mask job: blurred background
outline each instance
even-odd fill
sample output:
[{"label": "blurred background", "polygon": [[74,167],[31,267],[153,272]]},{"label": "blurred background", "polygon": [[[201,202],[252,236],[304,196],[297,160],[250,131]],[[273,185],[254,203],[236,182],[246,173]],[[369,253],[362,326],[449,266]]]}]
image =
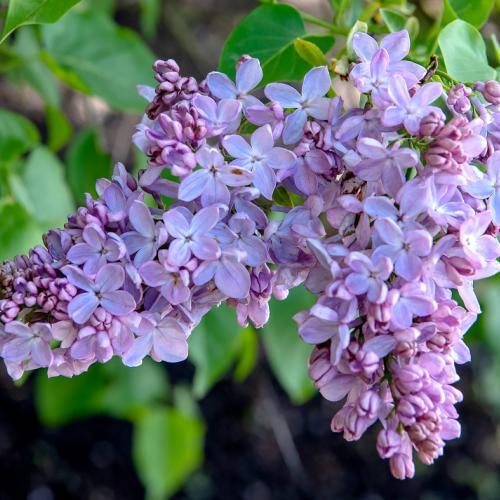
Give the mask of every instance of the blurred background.
[{"label": "blurred background", "polygon": [[[287,303],[273,303],[272,319],[263,331],[238,328],[232,312],[226,309],[211,313],[190,339],[190,361],[176,366],[149,362],[136,369],[126,369],[118,362],[92,366],[88,373],[73,380],[46,378],[46,373],[32,374],[15,385],[0,367],[0,499],[50,500],[55,499],[119,500],[149,498],[264,500],[271,499],[499,499],[500,491],[500,281],[480,282],[478,292],[485,312],[467,338],[473,354],[473,364],[460,367],[461,380],[457,385],[465,397],[460,407],[463,437],[446,445],[446,455],[430,467],[418,466],[416,478],[402,483],[391,478],[386,463],[377,457],[374,432],[368,432],[359,443],[348,443],[330,431],[330,419],[338,407],[317,396],[306,374],[309,347],[299,341],[291,316],[312,301],[302,289],[294,291]],[[83,0],[55,24],[22,27],[0,47],[0,261],[23,252],[39,242],[45,229],[61,225],[98,178],[110,175],[112,163],[122,161],[134,172],[146,162],[129,141],[145,104],[135,93],[136,83],[153,84],[150,67],[155,57],[177,59],[183,74],[200,78],[217,67],[220,51],[232,28],[259,3],[254,0]],[[347,29],[360,14],[387,18],[396,23],[418,18],[421,33],[440,23],[444,3],[436,0],[408,3],[398,0],[386,2],[305,0],[290,2],[320,19],[331,19],[333,6],[351,12],[344,20]],[[487,40],[490,57],[500,57],[498,39],[500,5],[493,0],[445,1],[445,9],[463,7]],[[6,16],[8,1],[0,0],[0,19]]]}]

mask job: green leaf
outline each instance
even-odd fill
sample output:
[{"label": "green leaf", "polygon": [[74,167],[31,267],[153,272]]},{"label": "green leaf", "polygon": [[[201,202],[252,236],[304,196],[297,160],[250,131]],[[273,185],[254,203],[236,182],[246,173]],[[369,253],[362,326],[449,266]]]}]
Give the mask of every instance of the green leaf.
[{"label": "green leaf", "polygon": [[0,109],[0,163],[7,162],[15,159],[33,147],[39,142],[40,138],[38,130],[29,120],[18,114]]},{"label": "green leaf", "polygon": [[264,76],[261,85],[277,80],[288,81],[300,80],[312,65],[300,57],[294,47],[295,40],[299,38],[317,46],[321,52],[326,53],[334,43],[334,38],[328,35],[306,35],[304,24],[299,12],[291,6],[282,4],[267,4],[256,9],[247,16],[232,32],[224,45],[218,69],[231,77],[235,76],[235,64],[242,55],[248,54],[259,59],[263,68]]},{"label": "green leaf", "polygon": [[105,364],[93,364],[88,371],[71,379],[63,377],[47,378],[46,371],[40,371],[37,375],[35,389],[35,403],[39,418],[46,427],[58,427],[89,416],[105,414],[134,421],[143,415],[147,406],[165,401],[169,390],[165,372],[161,365],[149,359],[145,359],[141,366],[134,368],[125,367],[117,357]]},{"label": "green leaf", "polygon": [[40,243],[42,232],[33,219],[20,204],[13,201],[4,199],[0,201],[0,262],[6,259],[10,259],[17,255],[26,254],[29,249]]},{"label": "green leaf", "polygon": [[301,58],[312,66],[317,66],[326,65],[327,61],[325,56],[318,46],[313,43],[301,38],[299,38],[294,41],[294,48]]},{"label": "green leaf", "polygon": [[301,37],[305,34],[304,24],[299,12],[291,6],[282,4],[270,4],[259,7],[253,11],[240,22],[229,36],[224,45],[219,65],[220,71],[226,73],[232,78],[235,74],[235,64],[241,56],[247,54],[260,59],[262,66],[278,53],[291,45],[296,38]]},{"label": "green leaf", "polygon": [[478,28],[479,28],[488,20],[495,2],[495,0],[445,0],[442,23],[444,25],[449,23],[458,18],[467,22]]},{"label": "green leaf", "polygon": [[142,33],[148,38],[152,38],[156,35],[161,17],[162,4],[161,0],[140,0],[141,13],[140,20],[140,24]]},{"label": "green leaf", "polygon": [[[312,68],[312,65],[299,56],[293,44],[290,44],[283,50],[279,52],[273,57],[268,60],[263,66],[264,77],[259,86],[278,80],[291,82],[295,81],[302,80],[306,72]],[[328,52],[333,45],[335,40],[331,35],[306,35],[302,40],[318,47],[321,52]]]},{"label": "green leaf", "polygon": [[240,382],[246,379],[253,370],[257,361],[258,353],[258,338],[255,330],[252,326],[248,326],[241,331],[239,337],[240,335],[239,359],[234,371],[234,379]]},{"label": "green leaf", "polygon": [[272,298],[270,320],[262,329],[261,337],[264,344],[266,353],[275,376],[292,401],[298,404],[305,402],[316,392],[308,374],[307,369],[309,356],[313,347],[308,345],[299,337],[293,317],[297,312],[308,308],[314,303],[314,297],[301,286],[292,290],[286,300],[280,302]]},{"label": "green leaf", "polygon": [[216,309],[212,309],[205,317],[189,338],[190,358],[196,369],[193,384],[193,391],[196,397],[200,398],[204,396],[215,383],[226,374],[233,364],[238,353],[240,327],[237,323],[234,311],[227,306],[223,305]]},{"label": "green leaf", "polygon": [[30,203],[25,205],[26,210],[31,213],[34,218],[44,230],[51,227],[64,225],[68,214],[74,210],[74,205],[71,194],[64,177],[64,167],[58,158],[47,148],[40,146],[31,153],[22,170],[21,178]]},{"label": "green leaf", "polygon": [[145,101],[137,95],[136,86],[140,84],[153,84],[151,65],[155,57],[138,36],[131,30],[119,27],[105,15],[99,12],[71,12],[58,23],[42,27],[42,39],[46,53],[45,58],[54,70],[64,77],[66,82],[71,85],[75,83],[78,90],[85,90],[78,87],[78,80],[73,79],[75,75],[92,93],[101,97],[112,107],[119,110],[133,112],[142,112],[145,106]]},{"label": "green leaf", "polygon": [[500,44],[494,32],[491,35],[491,41],[497,64],[500,64]]},{"label": "green leaf", "polygon": [[47,105],[54,107],[59,107],[60,103],[60,98],[57,80],[46,64],[42,60],[40,56],[40,47],[35,34],[33,27],[25,27],[16,34],[13,49],[16,55],[22,59],[22,63],[13,69],[9,74],[15,78],[26,81],[41,97]]},{"label": "green leaf", "polygon": [[74,197],[78,204],[83,204],[85,200],[85,193],[96,194],[95,189],[95,184],[97,179],[105,177],[109,177],[111,170],[111,156],[103,150],[99,143],[98,135],[96,131],[92,129],[85,129],[78,134],[69,148],[66,158],[68,182],[73,193]]},{"label": "green leaf", "polygon": [[380,13],[385,23],[391,32],[400,31],[404,29],[406,25],[407,17],[397,11],[391,9],[381,8]]},{"label": "green leaf", "polygon": [[67,142],[71,136],[72,132],[72,128],[71,124],[63,112],[58,108],[51,106],[47,106],[46,111],[46,115],[48,131],[48,147],[55,152],[59,151]]},{"label": "green leaf", "polygon": [[135,425],[133,437],[133,457],[137,472],[146,488],[147,499],[152,500],[168,498],[180,488],[191,473],[201,465],[203,459],[204,425],[200,419],[169,408],[157,408],[150,411]]},{"label": "green leaf", "polygon": [[4,41],[6,37],[16,29],[21,26],[29,24],[53,23],[59,19],[63,14],[81,0],[10,0],[8,4],[8,9],[6,18],[0,43]]},{"label": "green leaf", "polygon": [[444,59],[448,74],[453,78],[459,81],[466,82],[472,82],[478,80],[489,80],[495,78],[496,74],[495,70],[488,65],[485,44],[479,31],[467,22],[460,20],[455,20],[444,28],[439,35],[438,42]]}]

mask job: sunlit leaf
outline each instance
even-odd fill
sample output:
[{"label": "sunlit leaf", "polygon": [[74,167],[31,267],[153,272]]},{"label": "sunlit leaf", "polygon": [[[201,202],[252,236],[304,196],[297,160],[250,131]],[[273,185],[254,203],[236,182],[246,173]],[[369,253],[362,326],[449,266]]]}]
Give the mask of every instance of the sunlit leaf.
[{"label": "sunlit leaf", "polygon": [[68,181],[76,201],[80,204],[83,204],[85,200],[85,193],[90,193],[95,196],[95,184],[97,179],[105,177],[109,177],[111,170],[111,158],[101,147],[96,131],[92,129],[85,129],[78,134],[70,146],[66,157]]},{"label": "sunlit leaf", "polygon": [[454,79],[464,82],[471,82],[479,80],[487,80],[495,78],[496,74],[495,70],[488,65],[485,43],[478,30],[468,23],[464,21],[457,19],[445,27],[439,35],[438,41],[445,63],[447,71]]},{"label": "sunlit leaf", "polygon": [[[136,86],[140,84],[152,84],[151,64],[154,60],[154,56],[137,34],[130,30],[118,26],[105,15],[99,12],[78,12],[72,11],[56,24],[42,27],[42,39],[47,55],[46,60],[55,69],[54,64],[70,75],[76,75],[92,93],[101,97],[112,107],[123,111],[142,112],[145,106],[142,98],[137,95]],[[66,83],[71,84],[71,79],[65,78]]]},{"label": "sunlit leaf", "polygon": [[476,27],[480,28],[488,19],[495,2],[495,0],[444,0],[443,25],[453,21],[456,19],[461,19],[471,24]]},{"label": "sunlit leaf", "polygon": [[308,360],[312,347],[301,340],[297,331],[297,326],[292,317],[298,312],[311,306],[314,300],[314,296],[301,287],[292,290],[285,301],[272,300],[270,320],[259,333],[263,341],[268,359],[274,374],[293,402],[302,403],[309,399],[315,391],[307,372]]},{"label": "sunlit leaf", "polygon": [[135,425],[133,437],[133,457],[138,474],[146,488],[147,499],[152,500],[168,498],[182,486],[189,475],[201,465],[203,458],[204,424],[199,418],[184,414],[177,410],[164,407],[149,410],[149,412]]},{"label": "sunlit leaf", "polygon": [[81,0],[10,0],[8,4],[8,8],[2,35],[0,39],[1,44],[7,36],[20,26],[30,24],[53,23],[59,19],[63,14]]}]

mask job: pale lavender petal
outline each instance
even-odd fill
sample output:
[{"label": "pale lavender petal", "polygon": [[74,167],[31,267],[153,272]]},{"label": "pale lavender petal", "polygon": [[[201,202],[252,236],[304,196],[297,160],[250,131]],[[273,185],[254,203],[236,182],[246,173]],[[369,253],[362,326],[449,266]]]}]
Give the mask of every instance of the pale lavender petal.
[{"label": "pale lavender petal", "polygon": [[96,276],[95,282],[97,287],[101,292],[105,292],[112,291],[119,289],[123,284],[125,278],[125,274],[122,266],[115,264],[107,264],[100,269]]},{"label": "pale lavender petal", "polygon": [[139,272],[146,285],[155,287],[163,285],[169,278],[169,274],[163,266],[157,262],[147,262],[140,267]]},{"label": "pale lavender petal", "polygon": [[331,99],[323,97],[317,97],[308,102],[308,104],[304,108],[310,116],[319,120],[327,120],[329,115],[329,110]]},{"label": "pale lavender petal", "polygon": [[149,208],[142,202],[136,200],[132,204],[129,210],[129,215],[130,221],[135,230],[145,237],[149,238],[153,238],[155,233],[155,226]]},{"label": "pale lavender petal", "polygon": [[94,289],[94,285],[90,279],[78,268],[72,265],[68,265],[60,269],[67,278],[70,283],[83,290],[90,292]]},{"label": "pale lavender petal", "polygon": [[236,86],[239,92],[245,94],[247,93],[258,85],[262,79],[263,73],[259,60],[255,58],[251,58],[241,64],[236,73]]},{"label": "pale lavender petal", "polygon": [[361,32],[355,32],[352,38],[352,47],[355,53],[360,57],[362,61],[370,61],[375,53],[379,48],[377,42],[370,36],[365,33]]},{"label": "pale lavender petal", "polygon": [[179,187],[178,196],[180,200],[187,201],[191,201],[199,197],[203,192],[208,181],[210,181],[213,176],[205,169],[201,169],[190,174],[190,175],[183,179]]},{"label": "pale lavender petal", "polygon": [[345,284],[347,288],[352,294],[357,295],[365,294],[368,289],[370,282],[366,275],[355,273],[350,273],[345,280]]},{"label": "pale lavender petal", "polygon": [[[406,83],[404,79],[401,75],[397,74],[389,78],[388,91],[389,95],[395,104],[399,105],[398,106],[407,109],[410,103],[410,97]],[[384,117],[385,119],[385,112]]]},{"label": "pale lavender petal", "polygon": [[272,132],[270,125],[264,125],[253,132],[251,139],[251,145],[254,154],[260,155],[264,155],[268,153],[273,148],[274,144],[274,140]]},{"label": "pale lavender petal", "polygon": [[384,111],[381,121],[384,126],[391,127],[398,126],[402,124],[406,116],[405,110],[399,107],[389,106]]},{"label": "pale lavender petal", "polygon": [[439,98],[443,92],[443,88],[441,83],[437,82],[432,82],[426,84],[421,87],[411,99],[412,107],[418,108],[427,106]]},{"label": "pale lavender petal", "polygon": [[53,356],[49,344],[45,341],[39,338],[33,340],[32,347],[32,359],[34,363],[40,367],[48,367],[52,361]]},{"label": "pale lavender petal", "polygon": [[140,336],[135,339],[132,346],[122,357],[123,363],[127,366],[133,367],[141,365],[144,358],[146,356],[150,353],[153,346],[153,333],[148,334]]},{"label": "pale lavender petal", "polygon": [[218,72],[212,72],[207,75],[207,84],[212,94],[220,99],[235,98],[237,94],[236,85],[230,80],[228,76],[222,73]]},{"label": "pale lavender petal", "polygon": [[331,80],[327,66],[320,66],[312,69],[305,75],[302,88],[302,95],[304,99],[311,100],[315,98],[324,96],[330,88],[331,84]]},{"label": "pale lavender petal", "polygon": [[217,119],[217,105],[215,101],[211,98],[209,96],[197,95],[192,101],[194,105],[202,117],[211,122],[215,122]]},{"label": "pale lavender petal", "polygon": [[260,192],[267,199],[271,200],[274,190],[276,186],[276,176],[273,169],[261,163],[257,163],[254,167],[254,185]]},{"label": "pale lavender petal", "polygon": [[102,294],[101,303],[102,307],[107,310],[111,314],[119,316],[125,315],[131,312],[135,309],[136,305],[135,301],[132,296],[127,291],[119,290],[115,291],[106,292]]},{"label": "pale lavender petal", "polygon": [[271,167],[277,169],[287,169],[291,168],[295,165],[296,159],[296,155],[291,151],[287,149],[280,147],[275,147],[269,151],[266,157],[266,163]]},{"label": "pale lavender petal", "polygon": [[217,108],[217,112],[218,122],[222,124],[227,124],[231,123],[237,119],[240,113],[242,108],[242,103],[234,99],[222,99],[218,104]]},{"label": "pale lavender petal", "polygon": [[191,250],[195,256],[202,260],[212,260],[217,259],[220,255],[220,247],[215,239],[207,236],[200,236],[191,242]]},{"label": "pale lavender petal", "polygon": [[99,304],[99,301],[96,296],[94,292],[88,292],[75,296],[68,305],[68,314],[71,319],[76,323],[81,324],[85,323],[90,317],[93,313]]},{"label": "pale lavender petal", "polygon": [[31,336],[28,338],[15,338],[7,342],[3,347],[1,353],[2,356],[5,360],[13,362],[20,362],[24,360],[28,359],[31,351],[32,343],[32,338]]},{"label": "pale lavender petal", "polygon": [[302,96],[298,91],[289,85],[284,84],[280,83],[269,83],[265,88],[264,92],[267,98],[272,101],[277,102],[285,108],[299,108],[301,105]]},{"label": "pale lavender petal", "polygon": [[251,158],[253,155],[252,149],[250,146],[241,136],[237,135],[231,135],[224,137],[222,143],[227,152],[234,158],[244,158],[242,159]]},{"label": "pale lavender petal", "polygon": [[304,127],[306,123],[307,119],[307,113],[302,109],[298,109],[291,114],[286,117],[283,133],[283,141],[285,145],[293,144],[297,142],[302,138],[304,131]]},{"label": "pale lavender petal", "polygon": [[389,62],[389,55],[385,49],[379,49],[375,54],[370,64],[371,73],[374,79],[378,82],[380,82],[384,80]]},{"label": "pale lavender petal", "polygon": [[337,375],[332,381],[325,385],[320,388],[320,392],[323,397],[329,401],[339,401],[345,397],[349,392],[353,386],[354,382],[357,379],[351,375]]},{"label": "pale lavender petal", "polygon": [[218,261],[213,260],[209,261],[202,262],[200,266],[193,272],[193,281],[195,285],[203,285],[212,279],[215,273],[217,268],[219,265]]},{"label": "pale lavender petal", "polygon": [[174,320],[170,320],[159,326],[153,337],[153,353],[160,359],[167,362],[179,362],[185,360],[188,355],[188,346],[185,335],[179,325]]},{"label": "pale lavender petal", "polygon": [[419,277],[421,273],[422,264],[419,258],[413,254],[408,252],[402,251],[395,263],[395,273],[402,277],[408,281],[412,281]]},{"label": "pale lavender petal", "polygon": [[163,216],[163,220],[166,229],[169,234],[175,238],[183,238],[189,234],[189,223],[180,210],[173,209],[166,212]]},{"label": "pale lavender petal", "polygon": [[374,352],[379,358],[382,358],[389,354],[396,345],[396,340],[393,336],[389,335],[380,335],[370,339],[363,344],[363,350],[368,351]]},{"label": "pale lavender petal", "polygon": [[399,61],[405,57],[409,53],[410,47],[410,40],[409,35],[407,30],[403,30],[385,35],[381,42],[381,47],[388,51],[391,62],[395,62]]},{"label": "pale lavender petal", "polygon": [[216,225],[220,218],[219,211],[218,207],[208,207],[202,209],[194,215],[191,224],[191,234],[203,233],[206,234]]},{"label": "pale lavender petal", "polygon": [[375,226],[379,235],[384,242],[399,247],[403,245],[404,240],[403,233],[399,227],[392,219],[385,218],[377,220]]},{"label": "pale lavender petal", "polygon": [[233,259],[225,258],[219,264],[215,272],[215,283],[218,289],[228,297],[238,299],[242,299],[248,296],[250,285],[250,276],[245,266]]},{"label": "pale lavender petal", "polygon": [[189,260],[191,256],[191,251],[190,244],[186,240],[182,239],[176,239],[170,243],[169,250],[169,256],[168,258],[171,263],[178,266],[182,266],[186,264]]},{"label": "pale lavender petal", "polygon": [[367,214],[373,217],[380,218],[384,217],[392,219],[396,219],[397,215],[397,210],[392,202],[388,198],[379,196],[373,196],[366,199],[364,203],[364,209]]}]

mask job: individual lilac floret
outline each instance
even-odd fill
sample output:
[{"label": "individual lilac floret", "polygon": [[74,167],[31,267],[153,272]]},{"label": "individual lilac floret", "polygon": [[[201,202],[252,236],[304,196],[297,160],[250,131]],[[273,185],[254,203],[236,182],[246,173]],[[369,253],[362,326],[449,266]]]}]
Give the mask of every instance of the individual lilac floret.
[{"label": "individual lilac floret", "polygon": [[382,117],[382,123],[386,126],[390,127],[403,125],[410,134],[416,135],[419,131],[420,121],[427,115],[432,112],[438,113],[444,117],[443,112],[437,107],[429,105],[441,96],[443,91],[442,86],[439,82],[432,82],[424,85],[417,90],[413,96],[410,96],[407,85],[404,79],[401,75],[396,74],[389,80],[388,93],[393,105],[388,106],[385,110]]},{"label": "individual lilac floret", "polygon": [[62,269],[63,272],[71,283],[85,292],[77,295],[72,299],[68,306],[68,314],[76,323],[81,324],[85,323],[92,315],[99,305],[113,315],[122,316],[132,312],[135,308],[136,304],[133,298],[128,292],[121,290],[125,279],[125,274],[123,268],[117,264],[105,264],[98,272],[93,281],[78,268],[70,265],[66,266]]},{"label": "individual lilac floret", "polygon": [[170,263],[168,259],[169,252],[166,250],[160,250],[159,255],[159,262],[151,261],[142,265],[139,270],[139,274],[147,285],[160,288],[160,292],[170,304],[177,305],[186,302],[190,297],[191,293],[189,287],[190,278],[188,269],[179,267]]},{"label": "individual lilac floret", "polygon": [[395,273],[409,281],[414,280],[419,277],[422,269],[422,265],[421,258],[429,255],[432,245],[432,239],[429,233],[424,230],[414,230],[403,232],[397,224],[392,220],[385,218],[377,220],[375,225],[378,235],[384,243],[375,249],[374,256],[385,256],[389,258],[394,262]]},{"label": "individual lilac floret", "polygon": [[257,98],[248,93],[257,86],[262,79],[263,74],[259,59],[249,58],[240,63],[236,72],[236,83],[230,80],[228,76],[219,72],[212,72],[207,75],[207,85],[212,95],[220,99],[235,99],[241,101],[244,109],[250,107],[262,104]]},{"label": "individual lilac floret", "polygon": [[373,182],[377,181],[381,181],[387,193],[395,197],[398,192],[405,182],[405,178],[403,174],[404,169],[416,166],[418,162],[418,155],[414,150],[407,148],[399,148],[398,143],[389,148],[372,138],[361,138],[357,144],[358,151],[363,155],[363,159],[354,167],[354,171],[362,179]]},{"label": "individual lilac floret", "polygon": [[257,129],[252,135],[249,144],[239,135],[234,135],[226,136],[223,141],[223,146],[234,159],[231,164],[251,171],[253,175],[253,183],[263,196],[271,200],[276,185],[276,175],[273,169],[287,169],[292,167],[296,161],[296,157],[293,152],[281,147],[274,147],[274,141],[272,131],[270,125],[266,125]]},{"label": "individual lilac floret", "polygon": [[224,133],[232,133],[238,128],[241,116],[241,103],[234,99],[223,99],[216,103],[211,97],[200,95],[193,98],[193,103],[201,117],[207,122],[208,137],[217,136]]},{"label": "individual lilac floret", "polygon": [[[370,80],[370,74],[379,74],[383,79],[383,84],[386,85],[387,79],[396,73],[400,74],[405,80],[409,88],[413,87],[416,83],[422,79],[426,72],[425,68],[413,62],[402,60],[408,55],[410,48],[410,40],[407,30],[392,33],[383,37],[379,46],[374,38],[362,32],[355,33],[352,38],[352,48],[360,59],[361,63],[356,64],[351,72],[350,76],[355,82],[360,81],[366,90],[358,89],[362,91],[376,90],[377,87],[368,83]],[[382,63],[383,67],[378,70],[373,67],[373,60],[377,57],[380,59],[378,64]]]},{"label": "individual lilac floret", "polygon": [[346,258],[346,262],[353,271],[346,277],[346,286],[349,291],[355,295],[367,294],[367,298],[372,302],[379,303],[383,303],[386,299],[388,290],[386,282],[392,272],[393,266],[392,262],[388,257],[382,256],[372,259],[359,252],[353,252]]},{"label": "individual lilac floret", "polygon": [[148,208],[143,202],[135,200],[131,205],[129,211],[129,216],[130,224],[136,230],[123,233],[122,238],[130,255],[135,255],[134,262],[137,266],[152,259],[156,255],[157,249],[167,241],[167,234],[161,222],[155,223]]},{"label": "individual lilac floret", "polygon": [[162,318],[159,313],[143,313],[139,326],[133,328],[134,332],[137,336],[131,347],[125,354],[123,358],[124,364],[128,366],[137,366],[141,365],[144,357],[149,355],[157,361],[174,362],[182,361],[187,358],[188,352],[187,336],[181,324],[173,318],[167,317]]},{"label": "individual lilac floret", "polygon": [[326,66],[321,66],[310,70],[304,77],[302,88],[302,93],[300,93],[294,88],[288,85],[279,83],[274,83],[268,84],[265,88],[265,94],[270,100],[278,103],[284,108],[291,108],[297,110],[286,117],[283,133],[283,142],[288,145],[298,142],[302,137],[304,133],[304,126],[309,116],[319,120],[327,120],[329,109],[329,99],[324,97],[331,87],[331,79],[328,70]]},{"label": "individual lilac floret", "polygon": [[225,205],[229,205],[230,197],[228,186],[233,187],[238,187],[245,186],[252,183],[253,177],[252,173],[248,170],[229,165],[225,162],[224,158],[216,148],[204,147],[197,151],[196,157],[198,164],[201,168],[183,179],[179,187],[179,199],[186,201],[190,201],[200,198],[201,204],[205,207],[220,203]]},{"label": "individual lilac floret", "polygon": [[169,248],[169,261],[173,264],[180,266],[187,264],[193,254],[198,258],[202,260],[211,260],[218,259],[220,255],[220,249],[216,240],[212,237],[208,236],[209,231],[216,225],[219,220],[219,209],[214,206],[202,209],[193,216],[190,211],[182,207],[176,208],[168,211],[164,214],[163,219],[166,228],[170,236],[174,238],[170,243]]},{"label": "individual lilac floret", "polygon": [[48,367],[52,360],[52,353],[49,344],[51,337],[50,325],[43,323],[34,324],[31,327],[19,321],[13,321],[5,326],[5,332],[7,335],[7,339],[3,344],[1,354],[4,359],[9,362],[21,366],[14,371],[22,375],[22,366],[31,362],[35,367]]},{"label": "individual lilac floret", "polygon": [[488,160],[487,165],[487,170],[486,174],[483,174],[479,180],[464,187],[465,191],[475,197],[481,199],[488,199],[489,208],[492,213],[493,222],[498,226],[500,226],[500,151],[493,154]]},{"label": "individual lilac floret", "polygon": [[83,242],[72,246],[68,252],[67,257],[70,262],[74,264],[83,264],[83,268],[84,272],[92,275],[96,274],[99,269],[108,262],[114,262],[119,260],[126,254],[126,248],[120,237],[112,233],[106,234],[97,224],[89,224],[84,229],[82,235]]}]

